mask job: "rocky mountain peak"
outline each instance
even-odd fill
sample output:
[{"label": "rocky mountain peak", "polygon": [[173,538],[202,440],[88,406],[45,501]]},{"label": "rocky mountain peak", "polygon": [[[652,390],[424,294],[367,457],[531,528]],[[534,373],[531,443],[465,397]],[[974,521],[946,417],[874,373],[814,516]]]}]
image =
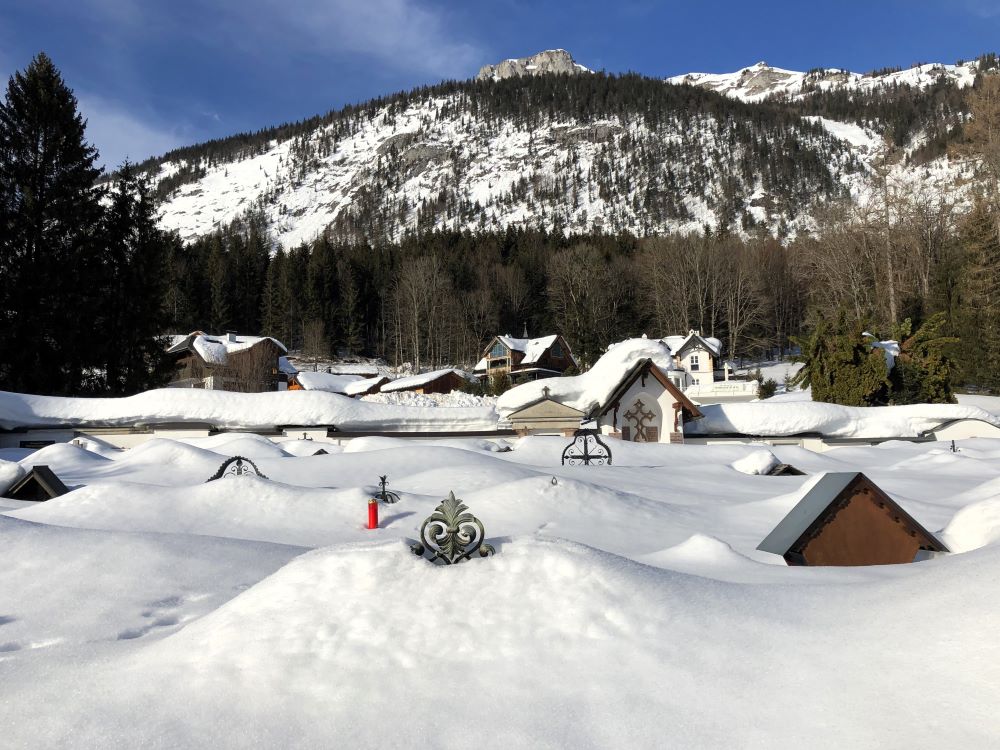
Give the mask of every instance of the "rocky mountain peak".
[{"label": "rocky mountain peak", "polygon": [[591,71],[586,67],[575,62],[570,53],[562,49],[543,51],[529,57],[508,59],[496,64],[483,66],[478,73],[477,80],[498,80],[529,75],[558,74],[577,74]]}]

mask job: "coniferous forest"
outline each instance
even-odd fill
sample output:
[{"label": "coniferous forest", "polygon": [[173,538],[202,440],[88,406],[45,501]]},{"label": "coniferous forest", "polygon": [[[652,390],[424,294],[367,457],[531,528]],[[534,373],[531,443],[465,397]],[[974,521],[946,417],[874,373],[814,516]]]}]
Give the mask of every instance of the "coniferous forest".
[{"label": "coniferous forest", "polygon": [[[929,133],[922,149],[895,152],[896,160],[928,159],[945,152],[971,159],[978,169],[976,188],[969,199],[893,181],[887,162],[867,175],[870,199],[859,203],[835,192],[816,214],[816,230],[782,238],[736,219],[695,233],[654,236],[523,227],[498,230],[416,230],[399,237],[359,229],[372,221],[333,227],[310,243],[281,248],[259,207],[205,236],[186,242],[156,228],[156,200],[198,171],[176,173],[170,184],[148,185],[149,165],[124,165],[109,176],[100,174],[72,93],[48,57],[41,55],[11,79],[0,112],[0,347],[0,389],[39,393],[133,393],[163,381],[162,334],[198,330],[273,335],[292,349],[318,348],[386,359],[418,368],[473,364],[493,333],[564,334],[585,367],[610,343],[629,336],[677,334],[694,328],[723,340],[727,358],[774,356],[832,325],[884,337],[917,329],[932,317],[952,363],[954,387],[1000,391],[1000,78],[984,73],[970,91],[944,86],[923,91],[901,89],[849,98],[821,91],[799,103],[742,104],[689,86],[669,86],[636,76],[539,77],[527,85],[518,81],[446,83],[300,123],[181,150],[187,161],[236,159],[276,138],[296,137],[323,121],[347,128],[362,111],[437,93],[460,92],[470,116],[528,118],[557,111],[586,120],[588,113],[645,108],[646,118],[679,117],[709,109],[732,125],[731,138],[750,137],[777,184],[821,190],[826,174],[810,149],[777,155],[760,132],[788,130],[803,113],[884,124],[888,140],[903,144],[916,128]],[[748,161],[746,176],[761,168]]]}]

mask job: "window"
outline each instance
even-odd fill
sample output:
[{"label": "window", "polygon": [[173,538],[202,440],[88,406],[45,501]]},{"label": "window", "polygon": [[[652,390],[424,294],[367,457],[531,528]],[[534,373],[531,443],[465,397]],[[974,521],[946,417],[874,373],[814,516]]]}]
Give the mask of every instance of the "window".
[{"label": "window", "polygon": [[563,354],[560,345],[557,340],[552,346],[550,351],[553,357],[558,358],[562,358]]},{"label": "window", "polygon": [[497,341],[492,348],[490,352],[490,357],[507,357],[507,349],[502,342]]},{"label": "window", "polygon": [[700,370],[699,361],[699,354],[694,354],[690,356],[689,361],[690,369],[692,372]]}]

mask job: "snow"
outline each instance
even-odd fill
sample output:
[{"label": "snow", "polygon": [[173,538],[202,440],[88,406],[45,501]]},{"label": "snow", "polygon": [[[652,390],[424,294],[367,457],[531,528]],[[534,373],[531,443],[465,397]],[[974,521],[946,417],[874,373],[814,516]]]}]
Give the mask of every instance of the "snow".
[{"label": "snow", "polygon": [[0,392],[0,428],[76,425],[111,426],[140,424],[149,425],[183,421],[206,423],[222,428],[270,429],[279,425],[335,426],[342,430],[392,429],[405,430],[491,430],[496,428],[496,412],[488,407],[448,409],[406,408],[363,402],[336,394],[319,391],[294,391],[255,393],[241,393],[192,389],[159,389],[124,398],[66,398]]},{"label": "snow", "polygon": [[366,382],[364,378],[358,375],[335,375],[323,372],[300,371],[296,377],[297,382],[307,391],[322,391],[341,394],[347,394],[350,386],[357,386],[362,382]]},{"label": "snow", "polygon": [[507,415],[543,398],[543,389],[548,389],[551,398],[563,404],[586,414],[599,405],[603,405],[630,369],[641,360],[648,358],[663,372],[675,369],[670,349],[667,344],[653,339],[638,338],[626,340],[610,346],[588,372],[575,376],[551,378],[524,383],[509,390],[500,396],[497,402],[497,408],[501,415]]},{"label": "snow", "polygon": [[12,461],[0,460],[0,497],[8,489],[12,487],[25,476],[26,470],[17,463]]},{"label": "snow", "polygon": [[866,153],[875,153],[884,147],[884,140],[875,132],[852,123],[847,123],[816,116],[809,116],[802,118],[807,121],[818,123],[835,137]]},{"label": "snow", "polygon": [[[932,443],[840,448],[822,455],[790,447],[615,444],[614,467],[563,467],[564,438],[422,442],[360,438],[325,456],[296,457],[255,435],[179,441],[160,439],[128,451],[55,444],[23,458],[21,464],[46,463],[75,491],[45,504],[0,500],[5,563],[0,572],[0,725],[8,747],[172,748],[469,746],[469,728],[490,745],[516,747],[890,747],[922,746],[931,735],[942,747],[991,748],[999,743],[1000,615],[988,591],[1000,572],[1000,440],[965,440],[957,454]],[[864,568],[791,568],[755,547],[824,471],[863,471],[957,553],[913,565]],[[451,568],[433,567],[407,549],[426,515],[452,489],[483,522],[497,555]],[[255,450],[268,479],[203,480],[234,450]],[[402,500],[381,508],[380,529],[363,529],[367,503],[382,473]],[[809,472],[811,477],[755,477],[732,468],[761,462],[764,453]]]},{"label": "snow", "polygon": [[900,355],[900,346],[898,341],[892,340],[874,341],[871,345],[873,349],[879,349],[883,350],[886,359],[887,371],[891,371],[894,367],[896,358]]},{"label": "snow", "polygon": [[427,385],[437,379],[452,373],[468,380],[472,379],[470,375],[460,370],[450,368],[446,368],[397,379],[385,384],[382,388],[382,392],[390,392],[414,389]]},{"label": "snow", "polygon": [[[556,342],[557,336],[553,335],[532,339],[511,337],[506,335],[497,337],[508,349],[524,353],[524,357],[521,361],[522,366],[537,363],[545,352]],[[483,365],[482,369],[485,369],[485,360],[479,364]],[[476,369],[480,369],[478,364]]]},{"label": "snow", "polygon": [[765,449],[761,449],[748,454],[740,459],[732,463],[731,466],[735,470],[748,475],[765,475],[781,463],[779,459],[770,451]]},{"label": "snow", "polygon": [[683,336],[666,336],[662,340],[670,349],[672,353],[676,354],[693,338],[699,338],[707,344],[714,356],[717,357],[721,356],[721,341],[717,338],[709,336],[701,336],[692,332]]},{"label": "snow", "polygon": [[787,399],[776,397],[765,402],[717,404],[700,407],[704,418],[685,425],[685,432],[692,435],[725,434],[733,433],[756,436],[783,436],[807,434],[820,434],[827,437],[862,438],[916,437],[947,422],[958,419],[978,419],[1000,427],[1000,417],[973,406],[945,404],[927,404],[879,407],[852,407],[810,401],[808,394],[794,393]]},{"label": "snow", "polygon": [[437,407],[456,408],[474,408],[495,409],[497,397],[483,396],[457,391],[441,394],[422,394],[411,391],[397,391],[384,393],[375,393],[363,396],[361,400],[368,402],[410,407],[433,408]]},{"label": "snow", "polygon": [[175,351],[182,344],[190,339],[190,347],[207,363],[217,365],[225,365],[228,360],[228,356],[234,353],[248,349],[265,340],[271,341],[282,351],[286,351],[284,345],[276,339],[269,337],[246,336],[233,334],[227,334],[220,336],[198,332],[188,337],[184,336],[176,337],[169,351]]},{"label": "snow", "polygon": [[868,91],[899,85],[909,85],[918,88],[927,88],[943,77],[952,81],[960,88],[972,86],[979,66],[975,61],[959,65],[927,64],[914,66],[906,70],[874,76],[833,68],[807,72],[794,71],[771,66],[764,62],[759,63],[730,73],[688,73],[665,79],[670,84],[688,84],[708,88],[727,96],[750,102],[759,101],[775,95],[797,99],[805,97],[814,89],[824,90],[841,89]]}]

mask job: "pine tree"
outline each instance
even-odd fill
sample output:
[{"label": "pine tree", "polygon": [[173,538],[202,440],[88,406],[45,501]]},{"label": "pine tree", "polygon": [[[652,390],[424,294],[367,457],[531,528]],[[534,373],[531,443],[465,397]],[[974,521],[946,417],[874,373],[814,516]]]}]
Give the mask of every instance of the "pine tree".
[{"label": "pine tree", "polygon": [[11,76],[0,112],[0,352],[0,387],[10,390],[60,394],[79,392],[85,369],[93,365],[103,332],[93,325],[93,309],[99,298],[101,191],[95,189],[97,150],[85,141],[85,122],[77,110],[77,101],[50,59],[40,52],[25,70]]},{"label": "pine tree", "polygon": [[803,367],[793,380],[793,384],[811,387],[812,400],[851,406],[871,406],[885,403],[886,393],[889,387],[888,374],[884,353],[866,342],[861,323],[848,321],[845,314],[840,313],[835,327],[820,319],[808,339],[793,339],[802,351],[798,361],[803,362]]},{"label": "pine tree", "polygon": [[956,403],[951,387],[951,362],[946,352],[948,348],[958,342],[957,338],[942,335],[942,331],[947,325],[947,317],[941,312],[926,320],[914,333],[909,319],[899,326],[895,337],[900,343],[900,351],[889,377],[891,388],[889,399],[891,404],[937,403]]},{"label": "pine tree", "polygon": [[1000,242],[996,230],[997,216],[985,202],[979,201],[963,224],[962,241],[966,254],[960,321],[957,327],[961,337],[967,344],[961,351],[960,373],[962,381],[995,391],[1000,390]]},{"label": "pine tree", "polygon": [[152,191],[127,161],[118,171],[107,208],[103,234],[104,251],[102,274],[105,293],[98,320],[102,335],[103,388],[115,394],[130,394],[160,384],[169,369],[162,338],[167,320],[165,307],[166,265],[171,239],[157,227]]}]

